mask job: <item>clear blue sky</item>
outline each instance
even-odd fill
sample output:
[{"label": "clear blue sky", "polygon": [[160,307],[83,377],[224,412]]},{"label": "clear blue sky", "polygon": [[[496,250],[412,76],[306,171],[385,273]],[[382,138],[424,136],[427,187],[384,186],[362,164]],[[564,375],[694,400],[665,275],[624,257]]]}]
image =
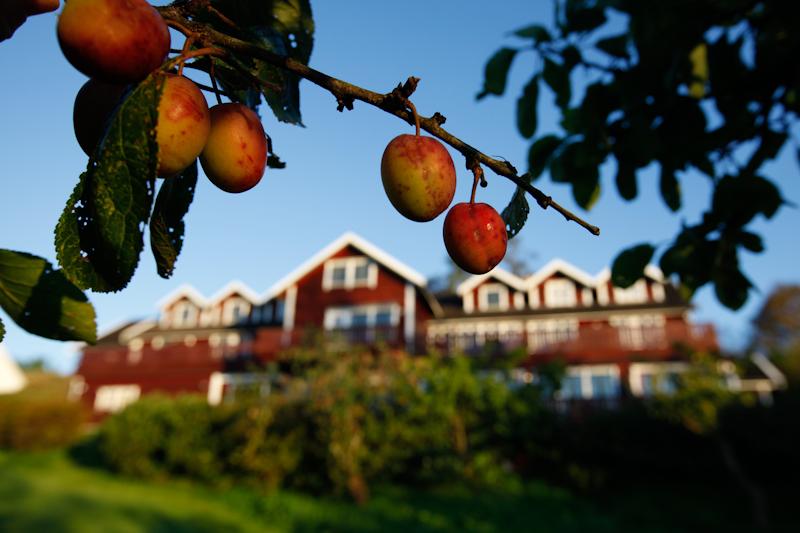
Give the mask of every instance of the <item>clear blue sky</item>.
[{"label": "clear blue sky", "polygon": [[[407,221],[392,209],[382,190],[379,171],[381,153],[390,138],[412,129],[400,120],[358,102],[354,111],[338,114],[333,96],[309,83],[301,83],[304,128],[286,126],[265,115],[264,124],[287,168],[269,172],[256,188],[240,196],[223,193],[202,178],[189,214],[185,245],[172,280],[158,278],[152,257],[147,250],[129,287],[119,294],[91,294],[101,331],[121,321],[155,314],[155,301],[182,283],[190,283],[208,296],[233,279],[240,279],[259,293],[346,230],[353,230],[429,277],[445,272],[445,252],[441,237],[442,217],[426,225]],[[514,128],[514,102],[535,65],[532,55],[518,60],[509,79],[510,96],[475,102],[486,59],[503,43],[508,32],[533,21],[551,23],[551,1],[513,0],[489,4],[475,0],[408,1],[399,3],[353,0],[342,2],[312,1],[318,31],[311,63],[317,69],[377,91],[388,91],[411,74],[423,79],[412,101],[425,116],[438,110],[448,118],[446,128],[491,155],[505,157],[524,171],[528,144]],[[85,80],[62,56],[55,39],[55,13],[31,19],[11,40],[0,44],[0,64],[3,74],[0,86],[0,184],[0,247],[29,251],[54,261],[53,228],[87,160],[73,136],[71,116],[74,96]],[[585,217],[603,229],[599,238],[551,213],[535,209],[520,236],[524,249],[536,254],[534,268],[558,256],[593,274],[609,264],[619,248],[642,241],[667,242],[683,221],[692,224],[708,201],[710,187],[704,179],[693,175],[683,178],[684,210],[674,215],[661,203],[653,175],[640,176],[640,198],[631,204],[621,201],[613,187],[613,176],[604,171],[602,200]],[[796,247],[800,216],[797,209],[783,208],[772,222],[754,225],[765,234],[766,254],[743,256],[743,264],[758,288],[745,308],[736,313],[721,308],[708,287],[696,296],[695,320],[714,321],[725,346],[738,347],[748,336],[749,322],[764,297],[778,282],[799,282]],[[40,339],[23,332],[3,316],[7,328],[6,347],[21,361],[43,356],[54,367],[67,372],[78,361],[74,346]],[[800,204],[798,169],[791,146],[769,168],[768,175],[777,181],[788,199]],[[502,209],[513,191],[507,180],[489,174],[490,187],[479,191],[479,199]],[[546,92],[540,100],[540,132],[555,128],[553,97]],[[543,179],[537,184],[572,210],[577,210],[568,188]],[[468,200],[470,179],[459,156],[454,158],[459,176],[456,201]]]}]

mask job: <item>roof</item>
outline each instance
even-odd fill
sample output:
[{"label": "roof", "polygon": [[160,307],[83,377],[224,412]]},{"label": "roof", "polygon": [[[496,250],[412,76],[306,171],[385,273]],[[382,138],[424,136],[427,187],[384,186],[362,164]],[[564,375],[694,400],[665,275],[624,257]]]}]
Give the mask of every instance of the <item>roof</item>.
[{"label": "roof", "polygon": [[463,282],[456,288],[456,292],[460,297],[473,289],[485,280],[490,278],[494,278],[502,282],[519,291],[527,291],[525,280],[499,267],[497,267],[487,273],[480,275],[473,275]]},{"label": "roof", "polygon": [[561,272],[588,287],[594,287],[598,280],[582,270],[559,258],[555,258],[525,280],[527,285],[530,287],[536,286],[556,272]]},{"label": "roof", "polygon": [[374,260],[420,288],[426,287],[428,281],[424,276],[369,242],[352,232],[347,232],[318,252],[267,290],[262,299],[267,301],[275,297],[313,270],[338,251],[347,246],[352,246],[358,249]]}]

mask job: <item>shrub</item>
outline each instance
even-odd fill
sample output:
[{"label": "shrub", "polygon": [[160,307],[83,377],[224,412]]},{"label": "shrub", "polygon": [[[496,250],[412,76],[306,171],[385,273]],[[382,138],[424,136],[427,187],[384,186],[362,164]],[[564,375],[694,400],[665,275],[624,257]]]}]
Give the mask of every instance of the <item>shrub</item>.
[{"label": "shrub", "polygon": [[81,428],[86,419],[84,409],[80,404],[71,402],[66,399],[42,398],[30,398],[23,393],[0,399],[0,448],[19,450],[41,450],[62,447],[76,441],[81,433]]}]

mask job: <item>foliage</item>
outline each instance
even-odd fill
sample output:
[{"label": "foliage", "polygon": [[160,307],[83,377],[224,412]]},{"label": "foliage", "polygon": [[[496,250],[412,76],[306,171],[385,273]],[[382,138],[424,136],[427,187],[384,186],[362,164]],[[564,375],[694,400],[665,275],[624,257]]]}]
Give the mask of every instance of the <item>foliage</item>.
[{"label": "foliage", "polygon": [[[741,1],[728,2],[671,0],[654,3],[631,0],[557,0],[553,27],[532,25],[513,32],[518,47],[504,46],[486,64],[484,87],[478,97],[504,94],[511,62],[521,53],[533,51],[539,61],[517,102],[517,126],[522,137],[531,138],[528,178],[535,181],[547,168],[553,181],[570,184],[576,203],[589,210],[598,199],[602,188],[598,168],[609,159],[616,163],[616,188],[621,197],[630,201],[638,197],[640,173],[654,164],[658,167],[658,187],[668,210],[679,211],[682,202],[680,182],[690,173],[705,174],[713,187],[712,201],[698,223],[682,226],[672,244],[661,252],[660,265],[665,274],[678,274],[687,296],[706,283],[713,283],[719,302],[736,310],[746,302],[751,284],[739,266],[739,251],[763,252],[762,239],[748,228],[758,215],[770,219],[785,202],[777,185],[763,175],[764,164],[777,156],[790,137],[800,111],[800,78],[790,66],[800,51],[800,39],[794,29],[800,17],[800,7],[795,2]],[[535,118],[541,83],[548,87],[560,112],[560,132],[533,137],[537,130]],[[624,287],[641,277],[643,264],[639,259],[642,244],[616,257],[613,280]],[[504,212],[507,224],[518,232],[527,215],[527,200],[517,192]]]},{"label": "foliage", "polygon": [[800,350],[800,285],[781,285],[771,291],[753,321],[754,329],[754,337],[751,342],[752,348],[770,353],[777,353]]},{"label": "foliage", "polygon": [[42,450],[58,448],[72,444],[81,436],[87,413],[83,405],[77,402],[66,401],[67,393],[66,379],[46,372],[36,372],[27,373],[28,385],[23,391],[12,395],[0,396],[0,449],[23,450]]}]

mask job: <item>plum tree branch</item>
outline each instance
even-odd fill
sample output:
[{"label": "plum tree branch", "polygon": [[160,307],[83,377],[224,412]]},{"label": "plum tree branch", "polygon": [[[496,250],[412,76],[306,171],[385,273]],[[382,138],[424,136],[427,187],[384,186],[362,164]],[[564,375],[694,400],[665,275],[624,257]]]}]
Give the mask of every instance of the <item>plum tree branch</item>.
[{"label": "plum tree branch", "polygon": [[[189,32],[207,47],[215,47],[256,58],[293,73],[327,90],[337,99],[339,110],[352,109],[355,100],[369,104],[402,119],[411,125],[416,125],[414,116],[406,104],[408,98],[413,92],[419,79],[411,77],[407,82],[388,93],[378,93],[336,78],[319,71],[289,57],[277,54],[266,49],[215,30],[207,25],[191,20],[191,4],[180,4],[157,8],[169,25]],[[431,117],[419,117],[420,128],[441,140],[459,152],[469,161],[474,160],[492,170],[495,174],[507,178],[534,198],[542,210],[550,207],[562,215],[566,220],[575,222],[594,235],[600,235],[600,228],[589,223],[562,206],[542,191],[535,187],[508,162],[492,158],[450,133],[441,126],[446,119],[437,112]]]}]

